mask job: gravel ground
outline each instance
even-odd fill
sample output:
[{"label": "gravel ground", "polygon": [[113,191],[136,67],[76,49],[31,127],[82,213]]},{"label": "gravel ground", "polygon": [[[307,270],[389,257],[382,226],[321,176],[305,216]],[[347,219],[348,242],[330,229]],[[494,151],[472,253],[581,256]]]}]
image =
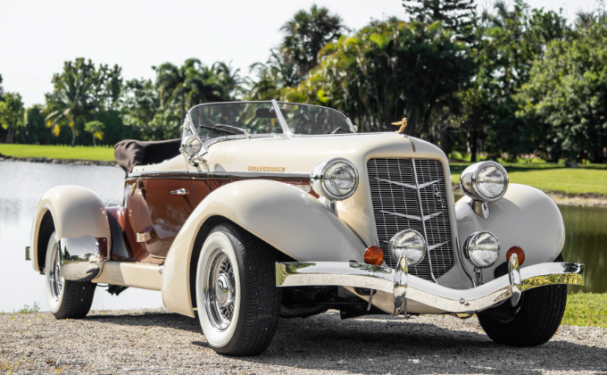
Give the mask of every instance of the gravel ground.
[{"label": "gravel ground", "polygon": [[475,318],[463,320],[448,316],[421,316],[409,320],[384,316],[371,316],[341,321],[338,313],[333,311],[306,319],[281,320],[274,340],[266,352],[257,357],[232,358],[216,354],[207,344],[197,320],[159,310],[131,310],[127,311],[92,311],[85,320],[56,320],[48,313],[0,314],[0,373],[20,373],[171,374],[331,374],[337,373],[368,374],[587,374],[607,372],[607,330],[593,327],[561,326],[554,338],[547,344],[534,348],[511,348],[492,343],[483,332]]}]

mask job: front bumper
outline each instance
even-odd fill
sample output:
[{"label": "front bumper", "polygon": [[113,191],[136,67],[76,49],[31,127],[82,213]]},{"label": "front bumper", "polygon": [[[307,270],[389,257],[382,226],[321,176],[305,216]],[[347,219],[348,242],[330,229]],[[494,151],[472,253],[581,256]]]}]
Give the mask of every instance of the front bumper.
[{"label": "front bumper", "polygon": [[409,274],[406,259],[401,258],[396,269],[352,262],[292,262],[276,263],[276,283],[278,287],[321,286],[337,286],[372,289],[394,295],[394,314],[400,313],[407,300],[415,301],[449,313],[465,313],[483,310],[512,297],[514,302],[518,301],[522,292],[537,287],[559,284],[584,285],[584,265],[576,263],[542,263],[519,269],[518,260],[514,255],[510,260],[508,274],[471,289],[452,289]]}]

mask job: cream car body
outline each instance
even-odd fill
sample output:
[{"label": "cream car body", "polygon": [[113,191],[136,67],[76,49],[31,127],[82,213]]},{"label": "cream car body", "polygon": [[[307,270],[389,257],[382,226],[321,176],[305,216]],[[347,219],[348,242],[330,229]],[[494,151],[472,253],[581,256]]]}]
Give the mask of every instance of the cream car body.
[{"label": "cream car body", "polygon": [[[161,291],[166,308],[194,318],[197,307],[195,293],[196,254],[205,235],[219,222],[233,223],[278,251],[291,261],[276,264],[277,285],[286,290],[290,287],[338,287],[336,298],[346,295],[368,305],[365,310],[392,314],[451,313],[473,313],[496,305],[526,290],[546,284],[583,284],[583,265],[552,263],[562,251],[565,235],[564,224],[557,206],[540,190],[512,183],[501,199],[483,205],[490,215],[486,217],[478,213],[468,196],[455,203],[448,160],[439,148],[425,141],[392,132],[359,134],[354,132],[318,135],[293,134],[281,110],[271,124],[281,123],[283,132],[261,136],[238,135],[216,142],[205,142],[199,151],[188,152],[189,142],[198,138],[192,111],[184,125],[180,154],[160,163],[136,166],[129,171],[125,183],[125,199],[122,207],[106,209],[92,191],[72,186],[56,187],[44,195],[37,209],[32,232],[32,263],[35,271],[45,272],[44,260],[51,223],[59,238],[106,238],[107,244],[94,259],[80,256],[78,262],[94,262],[100,268],[91,282]],[[428,262],[428,274],[419,273],[403,259],[389,259],[386,242],[397,231],[377,222],[378,212],[410,218],[397,208],[374,208],[383,193],[399,194],[399,189],[417,191],[417,202],[421,217],[441,214],[443,229],[425,229],[431,218],[421,220],[427,245],[435,262],[447,264],[440,273]],[[355,167],[358,178],[356,190],[348,198],[331,202],[310,188],[310,173],[320,162],[343,157]],[[498,238],[502,249],[498,259],[489,268],[479,269],[466,259],[463,243],[476,232],[489,232]],[[412,162],[416,186],[372,176],[369,164],[377,160]],[[178,225],[167,225],[168,218],[158,217],[164,197],[156,198],[156,186],[161,186],[177,208],[167,212],[174,216],[186,207]],[[365,265],[365,252],[372,247],[382,247],[387,261],[379,265]],[[416,162],[437,166],[431,173],[438,179],[422,184],[417,178],[425,178],[415,168]],[[506,251],[515,245],[525,250],[525,263],[519,268],[517,257],[506,259]],[[432,202],[423,201],[419,191],[425,188],[433,189]],[[423,204],[441,208],[442,212],[429,215],[423,212]],[[439,245],[434,238],[449,233]],[[273,101],[269,106],[279,108],[279,103]]]}]

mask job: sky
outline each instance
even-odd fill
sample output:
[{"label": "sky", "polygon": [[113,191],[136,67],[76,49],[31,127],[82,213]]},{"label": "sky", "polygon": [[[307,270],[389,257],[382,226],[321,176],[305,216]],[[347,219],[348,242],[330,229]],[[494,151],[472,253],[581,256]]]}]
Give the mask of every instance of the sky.
[{"label": "sky", "polygon": [[[345,25],[353,29],[360,29],[372,19],[384,19],[392,16],[407,19],[401,0],[318,0],[314,1],[272,0],[200,0],[196,1],[184,0],[161,1],[155,0],[110,0],[64,1],[0,0],[0,72],[5,92],[20,92],[26,106],[44,102],[44,94],[52,90],[51,78],[53,74],[61,71],[64,61],[84,57],[98,64],[119,65],[126,80],[136,78],[154,78],[151,66],[169,62],[181,65],[187,58],[196,57],[209,66],[216,61],[232,62],[233,66],[241,69],[241,74],[248,75],[250,65],[258,61],[266,62],[271,48],[278,46],[282,37],[279,28],[300,9],[309,9],[313,3],[325,7],[341,16]],[[566,17],[571,20],[579,10],[588,11],[596,8],[598,0],[527,0],[532,7],[558,11],[561,7]],[[492,2],[488,0],[481,0],[476,2],[481,7],[488,7]]]}]

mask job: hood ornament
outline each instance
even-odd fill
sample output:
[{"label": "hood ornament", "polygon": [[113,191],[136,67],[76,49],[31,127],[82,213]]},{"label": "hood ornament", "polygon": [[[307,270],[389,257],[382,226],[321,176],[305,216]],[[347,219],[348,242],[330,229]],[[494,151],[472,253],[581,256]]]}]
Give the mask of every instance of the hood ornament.
[{"label": "hood ornament", "polygon": [[397,122],[393,122],[390,124],[394,125],[401,126],[397,132],[396,130],[396,133],[403,134],[405,129],[407,126],[407,118],[402,118],[402,120]]},{"label": "hood ornament", "polygon": [[404,134],[405,129],[407,126],[407,118],[402,118],[402,120],[401,121],[390,123],[394,125],[400,126],[399,130],[395,132],[401,135],[408,140],[411,144],[413,152],[416,152],[416,148],[414,143],[413,142],[408,136]]}]

